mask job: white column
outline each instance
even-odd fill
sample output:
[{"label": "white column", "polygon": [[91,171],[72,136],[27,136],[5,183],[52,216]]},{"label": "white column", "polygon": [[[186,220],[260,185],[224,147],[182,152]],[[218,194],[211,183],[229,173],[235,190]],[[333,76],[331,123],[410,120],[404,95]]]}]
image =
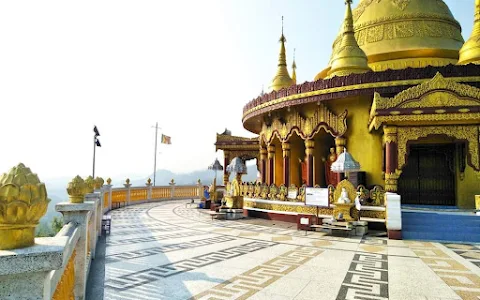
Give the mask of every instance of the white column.
[{"label": "white column", "polygon": [[88,252],[87,245],[87,236],[89,213],[94,213],[96,203],[88,202],[76,204],[67,202],[56,204],[56,210],[62,213],[64,218],[64,223],[75,222],[80,233],[80,237],[75,248],[76,253],[75,264],[75,291],[76,299],[84,299],[87,279],[87,271],[90,263],[87,259]]},{"label": "white column", "polygon": [[391,239],[401,239],[402,224],[401,207],[401,196],[397,194],[388,192],[385,195],[386,217],[386,224],[388,236]]},{"label": "white column", "polygon": [[148,183],[146,184],[147,188],[147,202],[149,202],[152,198],[152,184],[150,183]]},{"label": "white column", "polygon": [[130,186],[131,188],[131,184],[124,184],[125,188],[127,189],[126,198],[126,206],[130,206],[130,201],[131,191]]}]

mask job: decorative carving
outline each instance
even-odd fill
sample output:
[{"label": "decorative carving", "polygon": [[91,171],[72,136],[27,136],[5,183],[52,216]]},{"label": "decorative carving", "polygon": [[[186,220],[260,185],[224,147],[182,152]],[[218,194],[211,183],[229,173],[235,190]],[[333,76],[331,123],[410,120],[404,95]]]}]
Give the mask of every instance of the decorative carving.
[{"label": "decorative carving", "polygon": [[[401,92],[392,98],[387,98],[381,97],[379,93],[375,93],[374,100],[376,110],[395,108],[414,108],[437,107],[478,106],[480,106],[480,89],[469,85],[458,83],[450,79],[444,77],[438,72],[432,79],[421,84],[405,90]],[[446,91],[451,93],[445,93]]]},{"label": "decorative carving", "polygon": [[341,194],[343,188],[345,188],[348,194],[348,197],[351,202],[352,203],[353,203],[355,198],[356,198],[356,190],[352,183],[349,181],[345,179],[339,183],[335,189],[334,194],[334,201],[336,202],[339,198]]},{"label": "decorative carving", "polygon": [[349,97],[359,95],[373,95],[374,91],[382,93],[396,94],[404,90],[406,86],[411,86],[420,84],[431,79],[438,71],[446,77],[455,82],[467,82],[472,83],[480,81],[478,66],[473,64],[462,66],[451,65],[445,66],[445,59],[434,59],[422,58],[421,64],[410,65],[411,59],[401,63],[401,69],[397,70],[391,70],[391,63],[379,66],[386,69],[376,69],[377,72],[371,72],[360,74],[352,74],[348,76],[314,81],[316,82],[306,82],[296,86],[287,93],[283,90],[277,92],[273,91],[255,99],[246,104],[243,110],[243,121],[276,109],[282,108],[288,106],[293,106],[345,97]]},{"label": "decorative carving", "polygon": [[342,114],[338,116],[333,113],[324,105],[320,103],[317,108],[312,117],[303,118],[298,112],[293,112],[287,115],[283,121],[278,117],[274,118],[270,126],[264,123],[259,137],[267,144],[270,144],[275,134],[282,142],[288,141],[289,137],[295,132],[305,140],[311,138],[322,129],[334,136],[342,136],[347,130],[346,120],[348,112],[345,110]]},{"label": "decorative carving", "polygon": [[406,162],[408,142],[417,140],[421,138],[425,138],[431,135],[443,135],[458,140],[468,142],[468,164],[477,171],[480,171],[479,154],[479,130],[477,126],[464,126],[459,125],[455,126],[436,126],[414,127],[398,127],[398,169],[402,169]]},{"label": "decorative carving", "polygon": [[258,182],[255,186],[254,195],[255,198],[259,198],[261,194],[261,183]]},{"label": "decorative carving", "polygon": [[273,185],[270,185],[269,191],[268,198],[273,200],[277,198],[278,193],[278,189],[276,185],[275,184],[271,184]]},{"label": "decorative carving", "polygon": [[299,193],[297,197],[297,200],[301,202],[305,202],[305,198],[306,188],[307,187],[305,184],[303,185],[299,188]]},{"label": "decorative carving", "polygon": [[94,186],[95,190],[100,190],[104,184],[104,179],[100,177],[96,177],[94,182]]},{"label": "decorative carving", "polygon": [[384,205],[385,195],[385,190],[380,186],[375,186],[370,192],[370,198],[375,206],[382,206]]},{"label": "decorative carving", "polygon": [[269,193],[269,189],[268,184],[267,186],[264,182],[261,187],[261,189],[260,198],[265,199],[267,199]]},{"label": "decorative carving", "polygon": [[384,142],[385,144],[394,143],[398,143],[397,134],[397,127],[393,126],[384,126]]},{"label": "decorative carving", "polygon": [[87,187],[87,193],[92,193],[94,192],[95,182],[94,178],[92,176],[88,176],[85,180],[86,181],[84,181]]},{"label": "decorative carving", "polygon": [[331,204],[333,204],[335,201],[334,195],[335,193],[335,187],[332,185],[330,185],[326,188],[328,188],[329,202]]},{"label": "decorative carving", "polygon": [[278,199],[282,201],[285,201],[287,197],[287,190],[286,186],[282,184],[279,188]]},{"label": "decorative carving", "polygon": [[69,199],[71,203],[83,203],[85,195],[90,189],[85,182],[81,177],[77,175],[76,177],[71,180],[68,184],[67,188],[67,192],[69,195]]},{"label": "decorative carving", "polygon": [[385,190],[388,192],[397,192],[398,188],[398,180],[402,172],[403,171],[397,170],[396,169],[395,173],[386,173],[385,176]]},{"label": "decorative carving", "polygon": [[289,195],[294,194],[296,195],[295,198],[291,199],[293,198],[289,198],[286,200],[291,201],[297,201],[298,193],[298,188],[294,185],[296,184],[291,184],[288,189],[288,191],[287,198],[288,196]]},{"label": "decorative carving", "polygon": [[0,178],[0,250],[4,250],[27,247],[34,244],[35,228],[39,221],[47,211],[49,201],[44,183],[41,183],[37,175],[31,172],[32,171],[23,164],[19,164],[10,170],[8,174],[3,174]]}]

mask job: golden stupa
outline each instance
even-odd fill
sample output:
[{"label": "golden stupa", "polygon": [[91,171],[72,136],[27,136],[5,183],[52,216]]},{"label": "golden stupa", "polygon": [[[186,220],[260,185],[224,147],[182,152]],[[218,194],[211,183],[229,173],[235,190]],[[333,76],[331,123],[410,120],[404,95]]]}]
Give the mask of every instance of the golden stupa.
[{"label": "golden stupa", "polygon": [[[354,25],[354,31],[358,44],[367,55],[370,67],[375,71],[380,71],[388,69],[402,69],[408,67],[419,67],[427,65],[440,66],[458,63],[459,51],[464,42],[461,32],[461,26],[455,19],[450,10],[443,0],[362,0],[353,11]],[[340,32],[333,44],[333,55],[338,51],[342,37]],[[330,67],[316,75],[315,80],[325,77]]]}]

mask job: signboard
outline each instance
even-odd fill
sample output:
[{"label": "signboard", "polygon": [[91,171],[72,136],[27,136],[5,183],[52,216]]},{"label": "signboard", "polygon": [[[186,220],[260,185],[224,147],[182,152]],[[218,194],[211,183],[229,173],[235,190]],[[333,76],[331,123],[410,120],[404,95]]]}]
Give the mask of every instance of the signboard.
[{"label": "signboard", "polygon": [[296,189],[294,190],[288,191],[288,193],[287,198],[290,199],[296,199],[298,195],[298,193]]},{"label": "signboard", "polygon": [[300,224],[303,225],[309,225],[309,218],[301,218],[300,220]]},{"label": "signboard", "polygon": [[325,207],[329,207],[328,188],[308,188],[307,186],[306,191],[306,205]]}]

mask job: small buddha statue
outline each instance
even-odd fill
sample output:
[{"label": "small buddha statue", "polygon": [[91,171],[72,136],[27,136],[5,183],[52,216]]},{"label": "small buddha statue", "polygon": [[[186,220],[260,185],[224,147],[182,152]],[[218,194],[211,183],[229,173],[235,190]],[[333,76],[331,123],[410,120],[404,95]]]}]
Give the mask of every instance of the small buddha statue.
[{"label": "small buddha statue", "polygon": [[242,183],[241,178],[241,174],[239,174],[237,173],[235,178],[232,182],[231,195],[234,196],[240,196],[241,194],[241,185]]},{"label": "small buddha statue", "polygon": [[336,186],[338,183],[338,174],[337,174],[331,170],[331,167],[333,163],[337,160],[337,155],[335,152],[335,148],[331,147],[330,150],[330,154],[326,157],[328,158],[322,158],[323,163],[324,161],[325,167],[325,177],[327,186],[330,185]]},{"label": "small buddha statue", "polygon": [[342,188],[342,191],[340,196],[338,200],[337,199],[337,203],[344,204],[348,204],[350,203],[350,199],[349,199],[347,190],[344,188]]}]

